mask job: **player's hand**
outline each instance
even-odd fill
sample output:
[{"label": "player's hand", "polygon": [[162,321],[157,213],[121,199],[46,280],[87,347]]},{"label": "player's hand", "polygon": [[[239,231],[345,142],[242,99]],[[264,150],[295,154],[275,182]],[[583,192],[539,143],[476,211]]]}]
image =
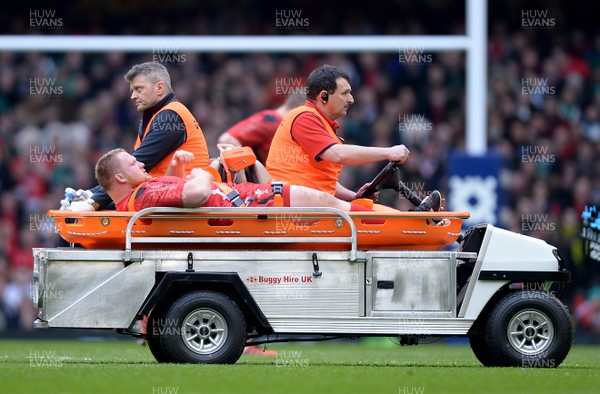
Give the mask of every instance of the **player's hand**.
[{"label": "player's hand", "polygon": [[182,165],[188,164],[192,162],[194,158],[194,154],[190,152],[183,150],[177,150],[173,156],[171,165],[172,164],[173,166],[180,165],[184,164]]},{"label": "player's hand", "polygon": [[408,160],[409,156],[410,156],[410,152],[409,150],[405,145],[401,144],[402,145],[396,145],[389,148],[388,156],[388,160],[394,162],[400,163],[401,164]]}]

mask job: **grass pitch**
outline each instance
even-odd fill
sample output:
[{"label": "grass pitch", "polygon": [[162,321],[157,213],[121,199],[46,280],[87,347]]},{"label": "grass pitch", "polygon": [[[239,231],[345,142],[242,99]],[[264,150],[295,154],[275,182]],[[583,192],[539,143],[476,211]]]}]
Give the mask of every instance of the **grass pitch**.
[{"label": "grass pitch", "polygon": [[574,346],[566,360],[556,369],[484,368],[475,358],[468,345],[425,344],[409,347],[394,346],[384,340],[351,343],[345,342],[310,344],[278,344],[267,347],[278,351],[277,356],[245,355],[234,365],[189,365],[159,364],[153,358],[148,348],[133,341],[0,341],[0,394],[23,393],[132,393],[155,394],[214,393],[385,393],[395,394],[470,393],[595,393],[600,385],[600,346]]}]

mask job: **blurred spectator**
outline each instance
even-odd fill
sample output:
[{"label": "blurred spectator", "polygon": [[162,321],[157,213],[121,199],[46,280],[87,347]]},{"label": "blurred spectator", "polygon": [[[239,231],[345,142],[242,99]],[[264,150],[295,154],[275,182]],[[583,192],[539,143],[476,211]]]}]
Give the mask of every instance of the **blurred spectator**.
[{"label": "blurred spectator", "polygon": [[281,105],[274,109],[267,109],[256,113],[242,120],[231,127],[219,136],[218,142],[222,144],[231,144],[237,147],[247,146],[252,148],[257,158],[261,163],[265,163],[273,137],[284,115],[296,107],[305,103],[306,99],[305,95],[293,93],[289,95]]},{"label": "blurred spectator", "polygon": [[578,322],[584,329],[593,334],[600,335],[600,285],[597,284],[592,287],[584,294],[579,294],[575,296],[573,303],[575,310],[575,316]]}]

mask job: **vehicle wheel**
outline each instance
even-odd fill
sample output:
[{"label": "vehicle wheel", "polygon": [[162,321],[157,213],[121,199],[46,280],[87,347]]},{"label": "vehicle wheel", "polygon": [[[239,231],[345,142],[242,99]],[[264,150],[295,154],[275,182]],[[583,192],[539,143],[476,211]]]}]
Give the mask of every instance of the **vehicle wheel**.
[{"label": "vehicle wheel", "polygon": [[481,335],[473,335],[469,336],[469,340],[471,348],[474,354],[481,364],[487,367],[491,367],[498,366],[495,362],[494,358],[490,355],[486,341],[485,337],[482,333]]},{"label": "vehicle wheel", "polygon": [[148,319],[146,330],[146,340],[149,348],[152,354],[158,362],[164,363],[173,362],[164,351],[161,344],[161,334],[166,333],[164,326],[160,324],[165,320],[160,318],[159,314],[154,311],[152,311]]},{"label": "vehicle wheel", "polygon": [[488,356],[492,359],[489,365],[502,366],[542,367],[549,368],[557,367],[562,362],[569,352],[573,338],[571,318],[566,307],[552,294],[539,291],[521,291],[507,295],[501,299],[492,309],[486,324],[485,338]]},{"label": "vehicle wheel", "polygon": [[208,291],[197,291],[183,296],[177,300],[168,308],[163,322],[164,332],[159,341],[165,357],[174,362],[185,363],[216,363],[220,364],[235,363],[242,354],[246,339],[246,324],[242,313],[237,305],[229,298],[221,294]]}]

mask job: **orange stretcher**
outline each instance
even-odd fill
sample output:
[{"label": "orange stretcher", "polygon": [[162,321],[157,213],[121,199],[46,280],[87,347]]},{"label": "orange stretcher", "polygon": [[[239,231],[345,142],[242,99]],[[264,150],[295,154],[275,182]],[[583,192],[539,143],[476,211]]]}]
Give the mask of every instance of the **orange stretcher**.
[{"label": "orange stretcher", "polygon": [[[227,249],[266,249],[265,243],[277,243],[277,250],[348,250],[348,242],[354,242],[357,250],[437,250],[456,241],[460,234],[463,220],[469,217],[469,212],[403,212],[375,203],[373,212],[354,212],[346,213],[330,208],[206,208],[192,209],[170,208],[152,208],[137,212],[98,211],[94,212],[76,212],[61,210],[51,210],[47,214],[55,220],[57,233],[66,241],[90,249],[121,249],[130,247],[130,238],[139,244],[136,249],[181,249],[184,242],[200,249],[222,249],[227,242]],[[440,226],[441,219],[450,219],[448,224]]]}]

